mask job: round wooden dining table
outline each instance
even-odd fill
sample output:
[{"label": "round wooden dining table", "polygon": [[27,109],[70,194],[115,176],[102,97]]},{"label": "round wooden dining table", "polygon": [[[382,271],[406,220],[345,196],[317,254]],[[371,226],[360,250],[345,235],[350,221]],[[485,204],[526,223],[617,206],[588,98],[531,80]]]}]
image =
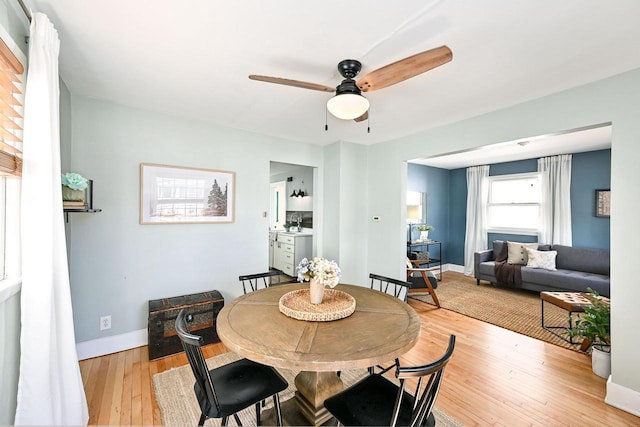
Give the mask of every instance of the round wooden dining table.
[{"label": "round wooden dining table", "polygon": [[356,303],[355,312],[346,318],[330,321],[314,321],[298,320],[282,314],[279,309],[279,300],[286,293],[300,289],[308,289],[308,283],[277,285],[246,294],[234,300],[223,308],[217,316],[217,333],[228,349],[245,358],[271,366],[301,371],[295,378],[296,393],[294,399],[298,409],[312,425],[319,425],[332,417],[323,406],[324,400],[342,390],[343,385],[336,371],[358,368],[366,368],[391,361],[410,350],[417,342],[420,332],[420,318],[412,307],[396,297],[362,286],[339,284],[335,289],[345,292],[355,298]]}]

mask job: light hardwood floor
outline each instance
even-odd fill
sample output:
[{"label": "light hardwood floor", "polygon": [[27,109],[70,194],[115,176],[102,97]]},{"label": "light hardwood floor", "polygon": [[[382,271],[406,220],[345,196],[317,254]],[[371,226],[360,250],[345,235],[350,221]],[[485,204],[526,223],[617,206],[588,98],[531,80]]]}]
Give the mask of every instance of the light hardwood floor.
[{"label": "light hardwood floor", "polygon": [[[640,418],[603,403],[606,381],[592,374],[589,356],[540,341],[440,308],[410,299],[409,304],[421,315],[422,327],[420,342],[400,360],[407,364],[422,364],[436,358],[444,351],[450,333],[458,336],[453,358],[447,368],[436,406],[468,426],[639,426]],[[134,349],[82,361],[80,365],[90,411],[89,425],[162,425],[160,414],[155,400],[151,378],[155,373],[187,364],[184,353],[149,362],[146,346]],[[224,345],[214,344],[204,347],[205,358],[226,352]],[[456,273],[446,272],[440,287],[453,280],[473,280]]]}]

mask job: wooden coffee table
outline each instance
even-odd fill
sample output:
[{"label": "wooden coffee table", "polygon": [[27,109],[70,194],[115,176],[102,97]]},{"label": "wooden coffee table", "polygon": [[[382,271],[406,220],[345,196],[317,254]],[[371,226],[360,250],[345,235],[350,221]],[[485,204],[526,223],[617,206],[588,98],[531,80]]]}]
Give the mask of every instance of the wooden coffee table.
[{"label": "wooden coffee table", "polygon": [[[568,338],[554,330],[561,329],[565,331],[573,327],[573,315],[576,313],[581,313],[585,311],[584,308],[592,305],[588,294],[579,292],[558,292],[544,291],[540,293],[541,303],[541,321],[542,327],[556,336],[571,344],[579,344],[578,340],[574,342],[573,337]],[[568,326],[564,325],[545,325],[545,316],[544,314],[545,302],[549,303],[567,311],[568,313]],[[591,343],[587,340],[583,340],[581,349],[586,350]],[[608,298],[600,296],[599,298],[608,305],[611,302]]]}]

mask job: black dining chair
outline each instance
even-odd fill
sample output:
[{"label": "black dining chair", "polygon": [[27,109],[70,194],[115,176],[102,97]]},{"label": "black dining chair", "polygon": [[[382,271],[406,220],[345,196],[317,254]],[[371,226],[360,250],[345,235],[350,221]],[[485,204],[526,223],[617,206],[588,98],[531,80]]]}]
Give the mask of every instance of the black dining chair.
[{"label": "black dining chair", "polygon": [[[411,283],[372,273],[369,275],[371,288],[385,293],[390,294],[405,302],[407,301],[408,291],[411,287]],[[398,365],[399,361],[397,358],[395,364],[385,367],[379,365],[375,366],[380,369],[382,374],[383,373]],[[371,375],[374,371],[374,367],[369,367],[368,370]]]},{"label": "black dining chair", "polygon": [[411,288],[411,284],[412,283],[372,273],[370,273],[369,277],[371,281],[370,284],[371,289],[379,290],[379,291],[390,294],[400,299],[405,302],[407,301],[408,290]]},{"label": "black dining chair", "polygon": [[251,361],[247,359],[243,359],[209,370],[203,355],[201,347],[203,341],[202,337],[190,333],[187,322],[185,309],[181,309],[175,321],[175,328],[184,348],[195,378],[194,391],[201,410],[201,415],[198,425],[202,426],[207,418],[221,418],[223,427],[227,425],[229,416],[233,416],[237,424],[241,425],[237,412],[255,405],[256,417],[256,425],[260,426],[260,404],[265,398],[273,397],[276,416],[276,425],[282,426],[282,420],[279,397],[279,393],[288,387],[288,383],[274,368]]},{"label": "black dining chair", "polygon": [[[369,375],[350,387],[324,401],[324,407],[338,420],[338,425],[349,426],[435,426],[435,418],[432,412],[440,387],[443,378],[444,368],[452,357],[455,345],[455,335],[451,335],[447,350],[441,358],[423,366],[408,367],[399,366],[396,370],[395,376],[399,381],[399,385],[394,383],[380,374]],[[417,384],[413,393],[408,392],[406,379],[417,379]]]},{"label": "black dining chair", "polygon": [[278,285],[280,282],[280,277],[282,273],[278,271],[273,270],[268,272],[255,274],[245,275],[239,276],[239,280],[242,284],[244,294],[258,290],[260,287],[265,288],[270,287],[273,283],[274,277],[278,276]]}]

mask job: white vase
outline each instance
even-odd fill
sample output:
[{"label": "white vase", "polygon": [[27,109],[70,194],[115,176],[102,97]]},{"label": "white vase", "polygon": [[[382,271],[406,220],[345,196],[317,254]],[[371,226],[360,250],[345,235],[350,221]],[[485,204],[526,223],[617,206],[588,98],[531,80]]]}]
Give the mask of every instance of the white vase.
[{"label": "white vase", "polygon": [[600,377],[605,379],[609,377],[611,372],[611,353],[600,350],[594,346],[592,349],[592,369],[595,374]]},{"label": "white vase", "polygon": [[325,286],[321,283],[316,280],[313,277],[310,281],[310,302],[313,304],[321,304],[323,299],[324,290]]},{"label": "white vase", "polygon": [[420,239],[421,241],[425,241],[428,240],[428,235],[429,231],[427,230],[425,231],[421,231],[420,234]]}]

